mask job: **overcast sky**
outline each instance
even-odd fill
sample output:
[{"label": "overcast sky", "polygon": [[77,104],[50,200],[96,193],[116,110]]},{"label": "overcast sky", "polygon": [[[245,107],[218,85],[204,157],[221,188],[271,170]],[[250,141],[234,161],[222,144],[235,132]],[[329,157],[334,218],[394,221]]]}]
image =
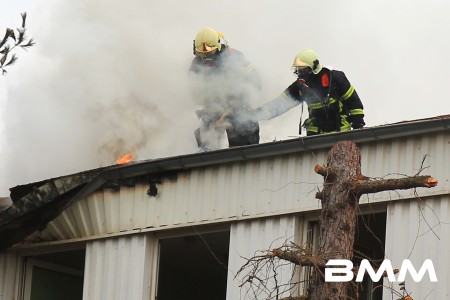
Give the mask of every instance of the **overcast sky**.
[{"label": "overcast sky", "polygon": [[[186,72],[192,58],[192,41],[198,29],[207,26],[223,32],[231,47],[241,50],[259,71],[264,85],[261,103],[273,99],[295,79],[290,68],[295,54],[303,48],[315,48],[322,63],[344,71],[362,99],[365,109],[367,126],[376,126],[401,121],[431,117],[450,113],[450,58],[450,17],[450,2],[446,0],[312,1],[289,0],[285,1],[215,1],[197,0],[185,1],[51,0],[0,0],[0,29],[19,26],[21,12],[28,11],[28,32],[38,43],[28,51],[18,51],[19,60],[0,81],[0,153],[2,160],[0,167],[0,196],[8,195],[10,187],[112,164],[115,155],[132,150],[139,161],[196,152],[196,145],[192,133],[199,123],[193,111],[195,107],[188,94]],[[301,108],[297,107],[279,118],[261,123],[261,142],[286,139],[298,136],[298,125]]]}]

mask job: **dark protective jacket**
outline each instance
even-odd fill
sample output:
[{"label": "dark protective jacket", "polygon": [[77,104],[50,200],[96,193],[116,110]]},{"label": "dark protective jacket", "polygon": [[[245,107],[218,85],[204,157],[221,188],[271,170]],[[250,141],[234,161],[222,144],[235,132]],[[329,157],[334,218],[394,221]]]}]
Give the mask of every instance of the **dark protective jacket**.
[{"label": "dark protective jacket", "polygon": [[[207,126],[216,127],[218,122],[227,123],[226,129],[230,146],[239,146],[259,143],[259,123],[251,120],[245,115],[251,111],[249,99],[254,98],[260,90],[261,84],[259,75],[240,51],[228,47],[223,45],[221,51],[217,52],[212,58],[208,59],[199,57],[195,57],[192,62],[189,71],[191,82],[191,89],[194,99],[198,104],[204,106],[198,115]],[[201,136],[196,136],[199,143],[199,138],[201,141]]]},{"label": "dark protective jacket", "polygon": [[352,129],[361,128],[365,125],[364,118],[363,105],[356,91],[342,71],[328,69],[324,67],[318,74],[311,74],[304,78],[304,83],[298,80],[291,84],[284,92],[284,94],[294,99],[299,103],[306,102],[308,106],[309,117],[304,124],[308,135],[341,131],[346,131]]}]

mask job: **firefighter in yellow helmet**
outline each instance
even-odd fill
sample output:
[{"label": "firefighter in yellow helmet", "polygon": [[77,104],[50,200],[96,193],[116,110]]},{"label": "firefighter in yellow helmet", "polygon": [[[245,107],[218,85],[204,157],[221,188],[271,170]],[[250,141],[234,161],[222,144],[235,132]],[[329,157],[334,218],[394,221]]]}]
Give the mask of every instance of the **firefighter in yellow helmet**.
[{"label": "firefighter in yellow helmet", "polygon": [[221,148],[220,139],[226,133],[229,147],[259,144],[259,123],[246,116],[251,112],[250,99],[258,99],[261,85],[259,75],[245,58],[242,53],[229,47],[223,35],[212,28],[203,28],[197,34],[194,41],[193,50],[195,56],[191,64],[189,71],[192,95],[197,104],[203,108],[196,111],[200,121],[200,127],[194,132],[200,150],[213,150]]},{"label": "firefighter in yellow helmet", "polygon": [[364,118],[363,105],[356,91],[342,71],[334,70],[323,66],[320,61],[316,52],[310,49],[304,49],[295,56],[292,67],[297,78],[279,97],[265,104],[256,111],[257,119],[270,119],[278,116],[295,106],[301,103],[306,103],[308,107],[309,117],[304,123],[300,122],[299,135],[303,125],[306,129],[308,136],[312,135],[357,129],[361,128],[365,125]]}]

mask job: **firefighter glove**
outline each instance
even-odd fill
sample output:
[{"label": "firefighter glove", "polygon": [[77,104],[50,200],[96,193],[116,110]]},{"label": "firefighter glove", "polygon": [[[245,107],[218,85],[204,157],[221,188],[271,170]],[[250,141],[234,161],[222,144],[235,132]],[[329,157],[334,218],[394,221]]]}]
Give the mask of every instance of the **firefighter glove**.
[{"label": "firefighter glove", "polygon": [[365,124],[363,120],[359,120],[357,121],[353,121],[352,124],[352,128],[355,129],[359,129],[363,128]]}]

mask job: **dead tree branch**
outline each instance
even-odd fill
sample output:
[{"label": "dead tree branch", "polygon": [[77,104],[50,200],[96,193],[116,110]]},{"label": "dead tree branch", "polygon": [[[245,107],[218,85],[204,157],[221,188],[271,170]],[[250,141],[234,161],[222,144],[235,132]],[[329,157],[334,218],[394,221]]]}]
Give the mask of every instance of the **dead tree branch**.
[{"label": "dead tree branch", "polygon": [[427,175],[422,176],[417,176],[405,178],[397,179],[366,180],[361,180],[353,181],[349,182],[349,190],[353,193],[359,195],[370,193],[375,193],[390,190],[396,190],[400,189],[403,190],[420,187],[424,187],[429,188],[437,186],[438,182],[435,178]]},{"label": "dead tree branch", "polygon": [[[328,258],[321,254],[317,253],[309,253],[304,250],[284,250],[279,248],[271,250],[271,256],[288,261],[296,265],[301,266],[308,266],[315,267],[324,268]],[[332,257],[332,255],[329,256]]]},{"label": "dead tree branch", "polygon": [[326,182],[330,182],[335,180],[337,175],[335,171],[332,168],[319,165],[316,165],[314,169],[314,171],[318,174],[323,176],[325,181]]}]

